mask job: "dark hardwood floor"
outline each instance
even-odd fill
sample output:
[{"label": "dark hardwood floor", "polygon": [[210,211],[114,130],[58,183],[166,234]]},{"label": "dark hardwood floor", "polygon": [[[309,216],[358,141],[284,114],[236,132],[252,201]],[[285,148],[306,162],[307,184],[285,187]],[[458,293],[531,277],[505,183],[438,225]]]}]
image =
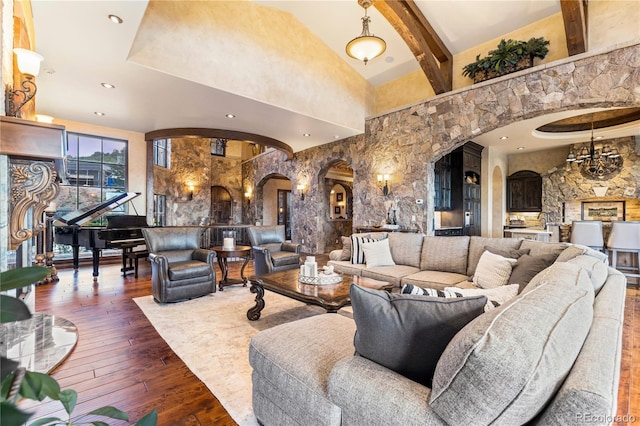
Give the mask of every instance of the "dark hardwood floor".
[{"label": "dark hardwood floor", "polygon": [[[78,273],[68,269],[59,271],[60,283],[36,286],[36,309],[66,318],[75,323],[79,330],[79,341],[73,353],[52,374],[64,388],[73,388],[80,394],[76,413],[84,413],[104,405],[113,405],[128,412],[133,422],[155,407],[159,413],[159,425],[234,425],[235,423],[215,397],[172,351],[151,325],[132,299],[151,294],[149,262],[141,261],[139,278],[121,276],[119,264],[101,265],[99,281],[93,282],[90,266],[82,266]],[[618,403],[619,425],[628,424],[622,416],[634,416],[637,422],[640,417],[640,290],[628,288],[626,301],[621,374]],[[38,416],[64,414],[59,403],[50,402],[35,406]],[[232,262],[230,266],[230,277],[239,275],[239,263]],[[245,271],[248,276],[254,272],[250,263]]]}]

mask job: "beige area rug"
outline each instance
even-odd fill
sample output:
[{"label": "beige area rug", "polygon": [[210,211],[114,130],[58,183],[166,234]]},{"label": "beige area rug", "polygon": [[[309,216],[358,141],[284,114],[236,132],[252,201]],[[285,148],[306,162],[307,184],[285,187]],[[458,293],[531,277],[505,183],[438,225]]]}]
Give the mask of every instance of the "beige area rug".
[{"label": "beige area rug", "polygon": [[[316,306],[310,306],[268,291],[265,292],[265,306],[258,321],[248,321],[246,314],[247,310],[254,305],[255,295],[250,292],[248,287],[234,286],[204,297],[182,302],[161,305],[155,302],[152,296],[139,297],[134,300],[161,336],[190,369],[211,391],[219,400],[235,421],[242,426],[258,424],[253,414],[251,390],[251,368],[248,361],[248,348],[251,337],[262,330],[294,320],[324,313],[324,309]],[[340,314],[351,316],[351,307],[340,309]]]}]

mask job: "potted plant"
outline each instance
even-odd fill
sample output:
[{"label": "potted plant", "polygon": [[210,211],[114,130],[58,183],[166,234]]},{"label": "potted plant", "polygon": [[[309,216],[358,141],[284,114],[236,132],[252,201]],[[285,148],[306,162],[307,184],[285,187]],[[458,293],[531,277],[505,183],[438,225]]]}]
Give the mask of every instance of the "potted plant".
[{"label": "potted plant", "polygon": [[510,39],[506,40],[502,38],[496,49],[489,51],[487,56],[481,58],[478,54],[475,61],[463,67],[462,75],[473,79],[475,83],[531,67],[535,58],[543,59],[547,55],[549,42],[542,37],[537,38],[532,38],[527,41],[514,40]]},{"label": "potted plant", "polygon": [[[98,416],[106,418],[128,421],[128,414],[112,406],[101,407],[83,415],[72,417],[78,397],[77,392],[71,389],[61,390],[57,381],[46,374],[28,371],[24,368],[19,367],[17,362],[1,357],[2,373],[0,388],[0,419],[3,426],[21,426],[31,418],[32,414],[21,410],[18,406],[19,398],[41,401],[48,397],[53,400],[61,402],[68,416],[66,419],[51,417],[35,420],[29,426],[52,425],[68,425],[91,424],[97,426],[108,425],[104,421],[92,420],[85,419],[89,416]],[[28,286],[45,278],[51,271],[47,268],[34,266],[24,268],[14,269],[0,273],[0,291],[6,291]],[[4,323],[25,320],[31,318],[31,313],[22,300],[0,293],[0,322]],[[155,409],[136,422],[136,426],[155,426],[157,422],[157,412]]]}]

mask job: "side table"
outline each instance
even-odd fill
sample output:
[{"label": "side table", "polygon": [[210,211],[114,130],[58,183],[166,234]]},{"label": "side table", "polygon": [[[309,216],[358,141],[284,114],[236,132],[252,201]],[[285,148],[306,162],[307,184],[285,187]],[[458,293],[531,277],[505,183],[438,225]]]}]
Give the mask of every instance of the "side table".
[{"label": "side table", "polygon": [[[222,274],[221,278],[218,284],[218,289],[222,292],[224,286],[239,284],[243,284],[243,286],[247,286],[248,281],[244,274],[244,271],[247,264],[251,257],[251,247],[249,246],[237,245],[232,248],[225,248],[222,246],[215,246],[210,249],[216,252],[219,267],[220,267]],[[228,278],[228,258],[243,258],[244,262],[241,268],[240,275],[241,279]]]}]

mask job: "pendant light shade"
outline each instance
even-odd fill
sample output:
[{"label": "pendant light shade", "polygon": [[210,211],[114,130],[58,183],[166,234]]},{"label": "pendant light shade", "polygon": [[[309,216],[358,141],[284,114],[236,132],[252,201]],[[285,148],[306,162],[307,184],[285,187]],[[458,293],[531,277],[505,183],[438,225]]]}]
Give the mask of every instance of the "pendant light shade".
[{"label": "pendant light shade", "polygon": [[371,34],[370,35],[369,28],[370,19],[367,15],[367,9],[372,3],[368,1],[362,1],[358,3],[365,9],[365,15],[362,19],[362,34],[348,42],[346,46],[346,52],[349,57],[363,61],[366,65],[368,61],[381,55],[386,49],[386,42],[381,38]]}]

